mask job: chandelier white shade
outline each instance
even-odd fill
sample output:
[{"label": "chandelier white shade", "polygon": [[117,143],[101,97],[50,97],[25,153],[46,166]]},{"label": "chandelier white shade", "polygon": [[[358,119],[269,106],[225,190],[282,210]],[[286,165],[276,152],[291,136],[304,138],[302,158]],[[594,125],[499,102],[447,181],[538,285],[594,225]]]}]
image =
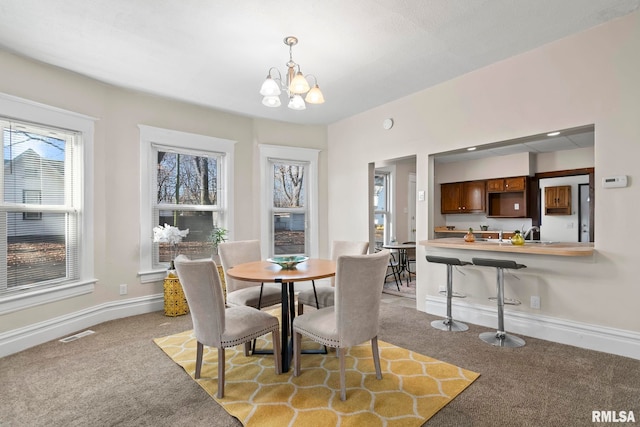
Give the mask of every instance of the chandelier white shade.
[{"label": "chandelier white shade", "polygon": [[[300,65],[294,62],[292,58],[292,47],[298,43],[298,38],[291,36],[284,38],[284,43],[289,46],[289,60],[286,64],[287,68],[286,81],[282,79],[282,75],[278,69],[274,67],[270,68],[267,76],[260,89],[260,93],[263,97],[262,104],[268,107],[278,107],[283,104],[280,99],[280,94],[285,93],[288,98],[288,108],[296,110],[302,110],[306,109],[306,103],[313,104],[320,104],[324,103],[324,98],[317,83],[316,77],[312,75],[304,76],[300,69]],[[314,86],[310,85],[307,79],[311,77],[314,81]],[[301,97],[306,94],[305,98]]]}]

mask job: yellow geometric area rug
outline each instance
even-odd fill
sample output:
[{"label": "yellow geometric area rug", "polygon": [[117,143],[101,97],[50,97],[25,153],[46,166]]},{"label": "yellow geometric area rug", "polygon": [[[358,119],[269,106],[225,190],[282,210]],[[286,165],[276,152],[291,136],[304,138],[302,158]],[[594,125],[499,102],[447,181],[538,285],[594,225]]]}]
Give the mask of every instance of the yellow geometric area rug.
[{"label": "yellow geometric area rug", "polygon": [[[225,397],[217,400],[217,350],[205,346],[201,378],[195,381],[231,415],[241,421],[244,426],[259,427],[306,426],[387,426],[391,427],[420,426],[467,388],[480,374],[383,342],[379,341],[380,356],[383,380],[376,380],[370,343],[350,348],[346,358],[346,377],[347,401],[341,401],[339,394],[339,363],[335,352],[330,349],[329,354],[302,354],[301,375],[293,377],[293,367],[286,373],[275,375],[273,355],[243,356],[243,346],[226,349],[226,372]],[[195,374],[196,340],[192,330],[153,340],[161,349],[193,378]],[[271,348],[270,334],[258,340],[258,348]],[[311,348],[315,343],[303,341],[303,348]]]}]

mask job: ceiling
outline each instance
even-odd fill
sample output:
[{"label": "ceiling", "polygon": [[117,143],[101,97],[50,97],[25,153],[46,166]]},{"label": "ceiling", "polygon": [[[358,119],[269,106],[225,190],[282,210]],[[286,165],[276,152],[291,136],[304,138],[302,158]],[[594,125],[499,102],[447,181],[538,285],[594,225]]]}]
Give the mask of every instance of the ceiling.
[{"label": "ceiling", "polygon": [[559,135],[549,136],[547,134],[535,135],[515,140],[505,141],[479,146],[475,150],[471,151],[464,149],[438,154],[434,156],[435,163],[447,163],[463,161],[476,160],[486,158],[521,153],[542,153],[569,150],[590,147],[594,147],[595,143],[594,126],[586,126],[578,128],[562,130]]},{"label": "ceiling", "polygon": [[[0,48],[112,84],[244,115],[302,124],[330,124],[504,59],[630,13],[640,7],[640,0],[330,0],[288,2],[268,0],[0,0]],[[283,106],[275,109],[262,106],[258,92],[270,66],[284,71],[290,54],[282,39],[290,35],[297,36],[300,42],[293,49],[293,60],[300,64],[303,73],[315,75],[326,99],[323,105],[311,105],[304,111],[293,111]]]}]

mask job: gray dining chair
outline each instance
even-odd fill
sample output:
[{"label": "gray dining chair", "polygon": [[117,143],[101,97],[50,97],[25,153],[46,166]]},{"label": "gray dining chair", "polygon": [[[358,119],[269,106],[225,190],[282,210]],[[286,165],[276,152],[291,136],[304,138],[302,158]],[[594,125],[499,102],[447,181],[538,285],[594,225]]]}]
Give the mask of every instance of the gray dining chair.
[{"label": "gray dining chair", "polygon": [[227,290],[227,304],[231,306],[248,306],[260,309],[281,303],[282,293],[280,285],[268,284],[238,280],[233,278],[226,274],[228,270],[237,265],[249,262],[257,261],[261,261],[260,244],[258,240],[247,240],[243,241],[223,242],[219,244],[219,254],[224,273]]},{"label": "gray dining chair", "polygon": [[340,374],[340,400],[346,400],[345,370],[345,354],[348,348],[370,340],[377,380],[382,378],[377,339],[379,323],[379,312],[382,288],[390,253],[386,250],[368,255],[350,255],[340,256],[337,260],[335,291],[335,305],[295,317],[293,324],[294,360],[294,376],[299,376],[301,369],[301,342],[303,336],[323,345],[335,348],[339,358]]},{"label": "gray dining chair", "polygon": [[224,398],[225,374],[225,348],[244,344],[244,354],[248,355],[251,341],[270,332],[272,336],[275,368],[276,374],[281,374],[279,331],[279,322],[277,318],[265,312],[247,306],[225,307],[224,296],[217,267],[212,259],[190,260],[185,255],[179,255],[174,262],[175,268],[189,306],[197,344],[195,379],[200,378],[203,359],[203,346],[214,347],[218,349],[218,385],[217,398]]},{"label": "gray dining chair", "polygon": [[[298,315],[303,314],[304,310],[303,305],[313,306],[318,309],[334,305],[334,294],[335,278],[331,277],[331,286],[315,287],[315,281],[312,281],[312,289],[301,291],[298,295]],[[332,241],[331,259],[336,261],[339,256],[346,255],[363,255],[367,253],[368,249],[368,242],[348,241]]]}]

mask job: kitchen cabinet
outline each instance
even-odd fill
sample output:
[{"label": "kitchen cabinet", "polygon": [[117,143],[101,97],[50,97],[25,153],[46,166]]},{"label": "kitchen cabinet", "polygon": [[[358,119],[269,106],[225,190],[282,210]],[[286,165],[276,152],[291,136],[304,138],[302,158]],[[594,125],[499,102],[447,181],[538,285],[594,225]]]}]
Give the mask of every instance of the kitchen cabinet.
[{"label": "kitchen cabinet", "polygon": [[479,181],[473,181],[441,184],[441,213],[446,214],[485,213],[486,209],[486,182],[483,180]]},{"label": "kitchen cabinet", "polygon": [[528,196],[528,177],[524,176],[519,177],[503,178],[487,180],[487,194],[488,192],[487,213],[487,217],[517,218],[523,218],[528,217],[528,208],[527,204]]},{"label": "kitchen cabinet", "polygon": [[571,215],[571,185],[561,186],[545,187],[545,215]]},{"label": "kitchen cabinet", "polygon": [[487,180],[487,192],[498,192],[521,191],[525,191],[526,187],[526,179],[525,175],[520,177],[505,178],[493,179]]}]

